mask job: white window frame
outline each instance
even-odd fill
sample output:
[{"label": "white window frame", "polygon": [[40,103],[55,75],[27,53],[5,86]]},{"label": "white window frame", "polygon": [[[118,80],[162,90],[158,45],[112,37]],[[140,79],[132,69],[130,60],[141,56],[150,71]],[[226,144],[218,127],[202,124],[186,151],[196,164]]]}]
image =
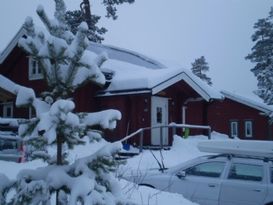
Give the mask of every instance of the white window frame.
[{"label": "white window frame", "polygon": [[29,67],[28,71],[29,70],[28,74],[29,80],[38,80],[43,78],[43,76],[41,70],[39,69],[37,61],[30,57],[29,60],[29,64],[28,69]]},{"label": "white window frame", "polygon": [[233,120],[235,121],[230,121],[230,134],[232,138],[240,137],[239,136],[238,131],[239,133],[238,125],[238,121]]},{"label": "white window frame", "polygon": [[[247,138],[252,138],[253,136],[253,121],[251,120],[245,120],[244,124],[245,136]],[[247,129],[248,131],[247,127],[250,126],[250,133],[247,133]]]},{"label": "white window frame", "polygon": [[29,107],[29,119],[33,118],[35,110],[34,112],[34,109],[32,107]]},{"label": "white window frame", "polygon": [[[6,102],[8,103],[3,103],[3,118],[12,118],[13,116],[13,103],[11,102]],[[10,109],[11,115],[10,116],[6,115],[8,114],[7,110],[8,112],[8,109]]]}]

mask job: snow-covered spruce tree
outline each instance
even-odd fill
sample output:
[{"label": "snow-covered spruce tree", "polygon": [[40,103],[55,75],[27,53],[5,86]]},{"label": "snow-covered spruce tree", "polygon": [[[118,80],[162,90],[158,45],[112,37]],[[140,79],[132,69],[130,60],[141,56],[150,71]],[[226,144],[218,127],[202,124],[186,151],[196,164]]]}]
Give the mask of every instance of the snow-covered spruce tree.
[{"label": "snow-covered spruce tree", "polygon": [[[80,5],[80,10],[67,11],[66,14],[66,20],[70,27],[71,27],[71,31],[75,34],[77,31],[78,26],[83,22],[86,22],[88,26],[88,37],[91,41],[100,43],[104,40],[103,36],[107,31],[107,29],[103,27],[98,27],[98,23],[101,17],[93,14],[92,12],[91,14],[90,1],[88,0],[83,0],[83,1]],[[111,18],[114,20],[118,19],[117,18],[117,13],[116,5],[119,5],[125,3],[132,3],[135,1],[133,0],[103,0],[102,3],[105,6],[107,13],[106,17]]]},{"label": "snow-covered spruce tree", "polygon": [[251,70],[257,78],[258,82],[258,89],[254,93],[264,100],[265,103],[272,105],[273,103],[273,9],[272,7],[268,17],[263,19],[259,19],[254,25],[255,32],[252,36],[252,41],[256,44],[252,48],[252,52],[245,57],[249,60],[256,64]]},{"label": "snow-covered spruce tree", "polygon": [[[85,142],[83,138],[100,139],[99,133],[91,129],[93,125],[99,125],[103,128],[114,129],[117,121],[121,118],[121,113],[116,110],[107,110],[96,113],[72,113],[75,105],[71,98],[74,91],[82,85],[90,81],[100,85],[106,83],[101,68],[102,63],[107,60],[105,55],[94,57],[88,49],[89,42],[86,36],[88,28],[86,24],[82,22],[75,36],[69,31],[65,19],[66,8],[63,0],[55,0],[56,8],[54,19],[49,19],[42,6],[38,7],[37,12],[47,30],[38,33],[31,18],[27,18],[24,27],[27,34],[25,38],[20,39],[19,44],[31,57],[37,61],[43,73],[44,79],[48,85],[48,90],[37,97],[32,89],[17,84],[0,75],[1,87],[16,95],[16,106],[32,106],[36,112],[36,117],[28,120],[21,120],[19,128],[19,135],[23,137],[24,141],[31,142],[34,147],[38,148],[31,153],[33,158],[39,157],[48,162],[48,166],[34,170],[22,170],[17,177],[17,181],[10,181],[4,176],[0,174],[0,198],[1,204],[26,205],[35,204],[50,205],[53,194],[56,193],[58,199],[55,203],[72,205],[81,204],[131,204],[122,198],[119,186],[113,174],[118,164],[113,157],[121,147],[121,143],[107,143],[100,149],[89,156],[79,159],[72,163],[67,162],[63,147],[71,147]],[[6,197],[10,189],[15,189],[16,192],[8,203]],[[56,153],[47,152],[47,147],[56,145],[57,149]]]},{"label": "snow-covered spruce tree", "polygon": [[206,82],[210,85],[212,85],[212,83],[211,78],[206,75],[206,74],[204,73],[209,71],[209,67],[207,62],[206,61],[204,56],[201,56],[201,57],[197,59],[196,58],[194,63],[192,63],[192,67],[191,69],[193,73],[201,79]]}]

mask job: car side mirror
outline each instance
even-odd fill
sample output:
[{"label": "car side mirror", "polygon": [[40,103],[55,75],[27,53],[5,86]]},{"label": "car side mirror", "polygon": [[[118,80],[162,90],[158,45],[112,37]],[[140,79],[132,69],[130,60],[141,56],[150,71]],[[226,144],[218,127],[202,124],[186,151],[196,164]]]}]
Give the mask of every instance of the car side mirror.
[{"label": "car side mirror", "polygon": [[184,179],[186,176],[186,171],[181,171],[177,173],[176,176],[180,179]]}]

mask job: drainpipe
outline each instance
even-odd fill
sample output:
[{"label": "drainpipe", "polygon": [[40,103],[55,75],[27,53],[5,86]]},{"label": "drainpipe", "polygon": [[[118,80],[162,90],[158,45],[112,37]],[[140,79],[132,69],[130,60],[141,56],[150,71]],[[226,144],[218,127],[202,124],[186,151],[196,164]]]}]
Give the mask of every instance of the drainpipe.
[{"label": "drainpipe", "polygon": [[[187,107],[186,105],[191,102],[196,102],[203,101],[203,98],[202,97],[199,97],[195,98],[189,98],[184,101],[182,108],[182,124],[186,124],[186,111]],[[185,128],[183,128],[183,131],[185,131]]]},{"label": "drainpipe", "polygon": [[[186,112],[187,106],[183,105],[182,108],[182,124],[186,124]],[[183,133],[185,130],[184,126],[182,129]]]},{"label": "drainpipe", "polygon": [[[187,107],[186,105],[191,102],[196,102],[201,101],[204,99],[200,97],[196,98],[189,98],[184,101],[182,108],[182,124],[185,124],[186,122],[186,111]],[[185,129],[184,127],[183,130]]]},{"label": "drainpipe", "polygon": [[272,119],[269,118],[268,121],[268,140],[273,140],[273,138],[272,133],[273,135],[272,130]]},{"label": "drainpipe", "polygon": [[[185,124],[186,122],[186,112],[187,106],[183,105],[182,108],[182,124]],[[184,129],[184,128],[183,127],[183,129]]]}]

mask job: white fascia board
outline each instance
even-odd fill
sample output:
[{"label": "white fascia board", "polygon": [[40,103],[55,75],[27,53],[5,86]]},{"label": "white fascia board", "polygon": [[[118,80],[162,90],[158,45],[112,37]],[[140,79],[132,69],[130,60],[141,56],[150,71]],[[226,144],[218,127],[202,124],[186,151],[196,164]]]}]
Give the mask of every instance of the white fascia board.
[{"label": "white fascia board", "polygon": [[19,30],[7,46],[3,51],[1,54],[0,59],[0,64],[4,63],[3,62],[7,57],[13,49],[14,49],[18,42],[21,37],[26,33],[24,28],[22,26]]},{"label": "white fascia board", "polygon": [[202,88],[202,86],[195,82],[187,73],[183,72],[182,72],[177,75],[159,84],[152,88],[152,93],[153,95],[169,87],[179,81],[183,80],[188,84],[204,99],[208,102],[211,99],[222,99],[222,97],[218,97],[210,96],[210,95],[206,90]]},{"label": "white fascia board", "polygon": [[114,92],[108,91],[104,93],[99,93],[95,96],[98,97],[104,97],[115,96],[126,95],[130,95],[141,94],[152,93],[148,90],[140,90],[138,91],[126,91]]}]

